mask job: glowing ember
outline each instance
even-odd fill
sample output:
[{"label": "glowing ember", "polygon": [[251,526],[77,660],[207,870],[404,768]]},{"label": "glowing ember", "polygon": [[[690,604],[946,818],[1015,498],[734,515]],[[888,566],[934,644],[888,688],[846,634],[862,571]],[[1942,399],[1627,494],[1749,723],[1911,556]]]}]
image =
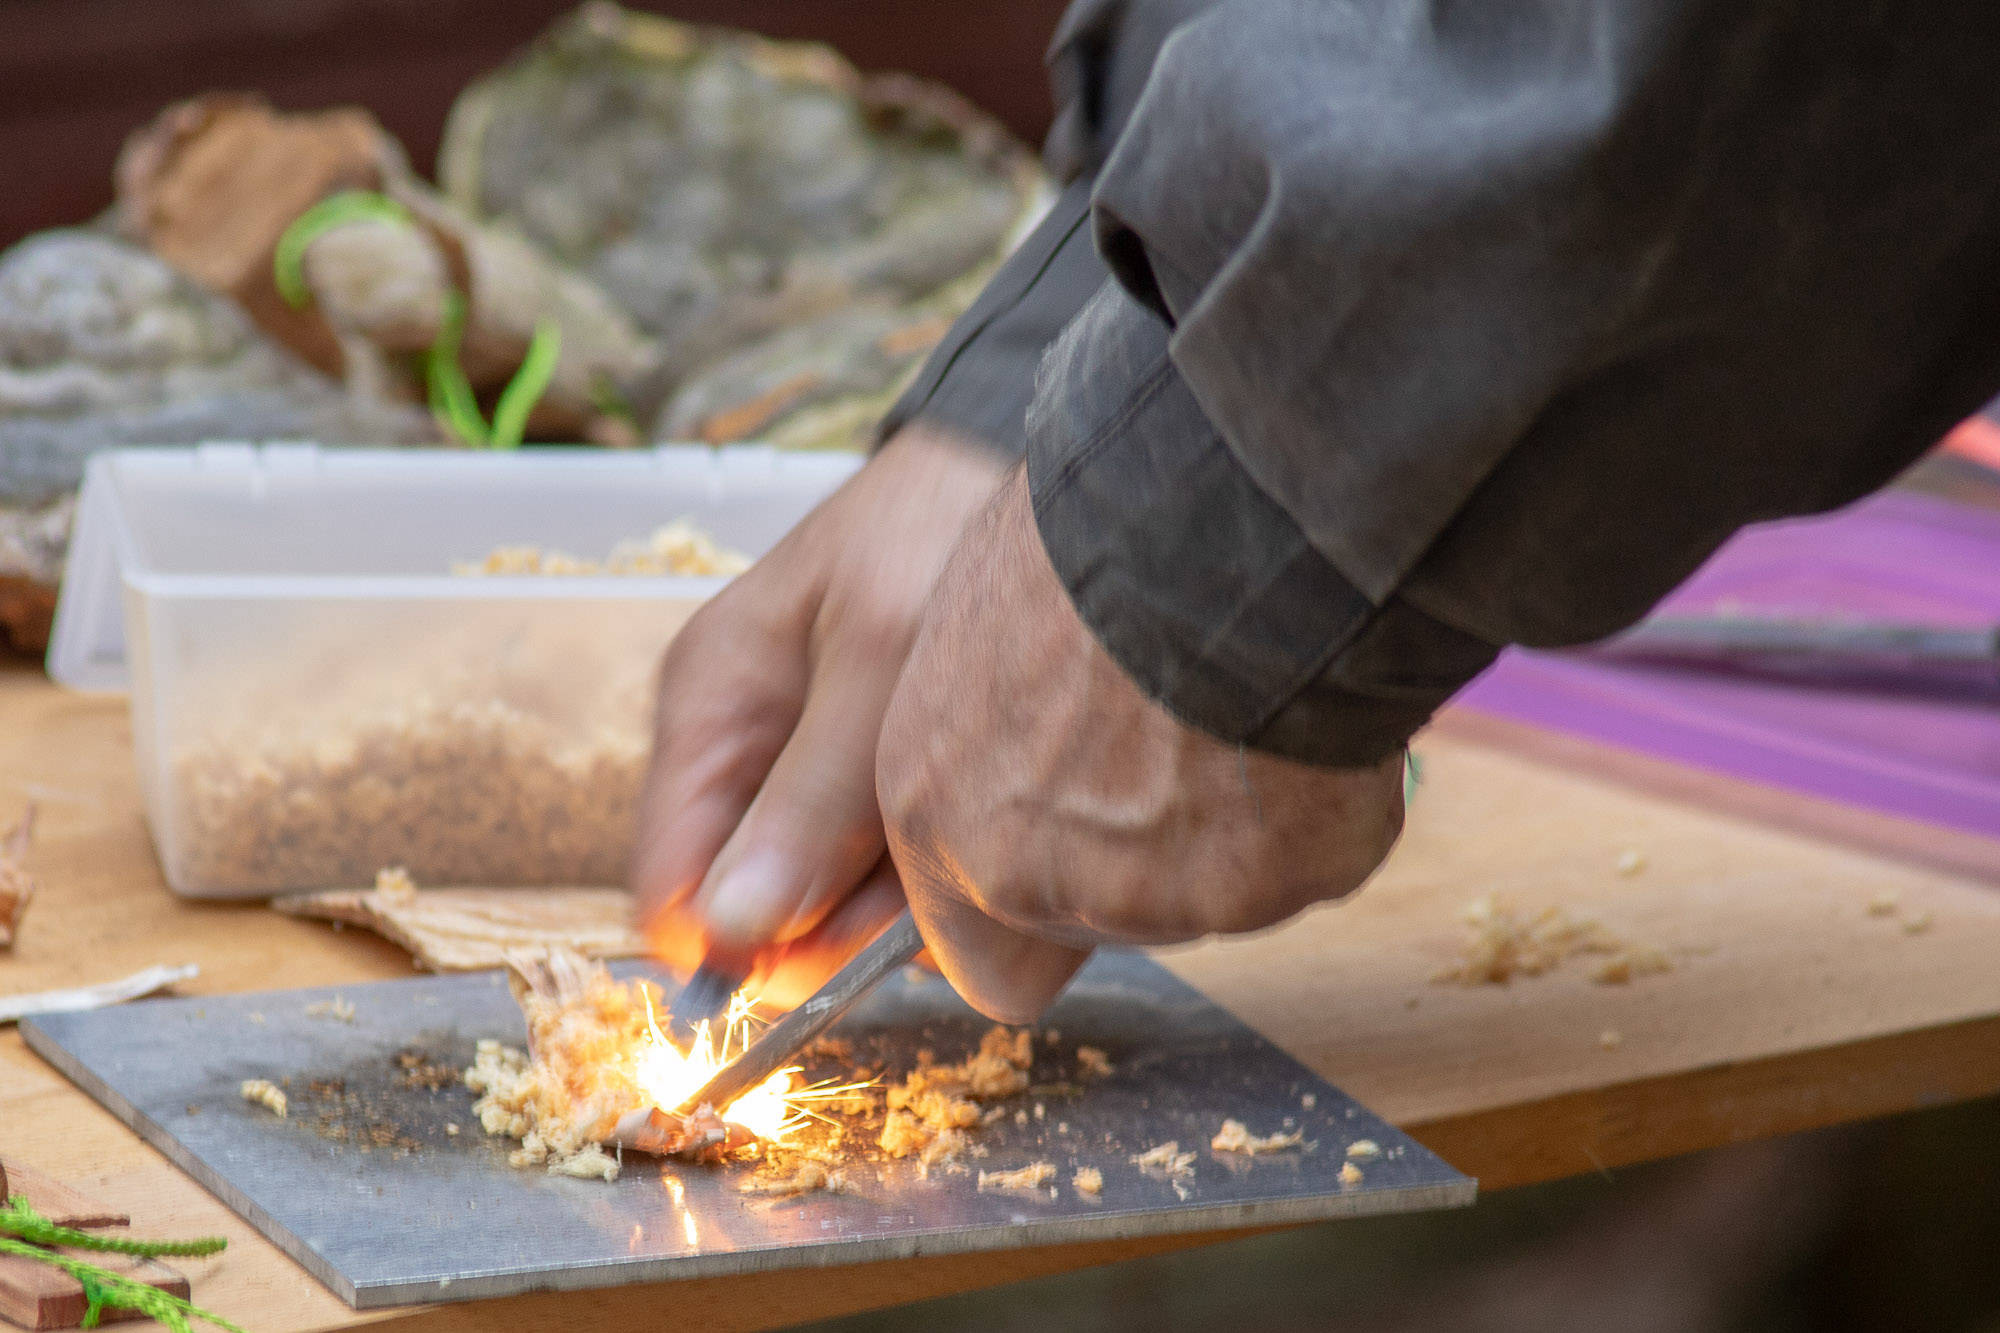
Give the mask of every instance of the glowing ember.
[{"label": "glowing ember", "polygon": [[[751,1036],[750,1002],[741,994],[733,997],[718,1040],[705,1022],[697,1028],[690,1050],[683,1052],[658,1027],[649,994],[645,994],[646,1034],[634,1057],[633,1080],[644,1099],[663,1110],[674,1111],[748,1047]],[[800,1099],[824,1095],[823,1090],[797,1090],[798,1067],[778,1071],[763,1083],[719,1111],[723,1119],[741,1126],[765,1140],[780,1141],[804,1124],[808,1116],[798,1108]]]}]

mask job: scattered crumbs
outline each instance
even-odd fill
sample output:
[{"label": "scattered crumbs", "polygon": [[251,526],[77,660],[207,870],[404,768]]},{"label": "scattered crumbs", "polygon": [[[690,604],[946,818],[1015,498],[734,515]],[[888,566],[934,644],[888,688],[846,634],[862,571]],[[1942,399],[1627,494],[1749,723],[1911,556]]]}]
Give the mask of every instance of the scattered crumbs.
[{"label": "scattered crumbs", "polygon": [[194,1103],[187,1103],[184,1108],[184,1112],[188,1117],[198,1116],[201,1112],[200,1106]]},{"label": "scattered crumbs", "polygon": [[1921,933],[1929,929],[1934,921],[1934,914],[1929,911],[1922,911],[1911,916],[1902,923],[1904,933],[1913,935]]},{"label": "scattered crumbs", "polygon": [[1037,1161],[1019,1169],[1008,1171],[979,1171],[977,1189],[984,1192],[1038,1190],[1055,1176],[1056,1168],[1049,1161]]},{"label": "scattered crumbs", "polygon": [[597,1179],[609,1183],[616,1180],[620,1170],[619,1162],[604,1151],[601,1145],[593,1143],[585,1146],[579,1151],[565,1156],[551,1156],[547,1166],[548,1173],[580,1179]]},{"label": "scattered crumbs", "polygon": [[1044,1031],[1044,1040],[1046,1045],[1053,1047],[1057,1045],[1060,1041],[1061,1034],[1059,1029],[1051,1028]]},{"label": "scattered crumbs", "polygon": [[1162,1172],[1171,1177],[1185,1176],[1192,1173],[1196,1154],[1192,1151],[1182,1152],[1177,1141],[1169,1140],[1130,1158],[1132,1164],[1144,1170]]},{"label": "scattered crumbs", "polygon": [[844,1172],[809,1158],[799,1161],[790,1175],[773,1178],[753,1179],[740,1186],[740,1193],[775,1198],[786,1198],[814,1192],[843,1193],[848,1187]]},{"label": "scattered crumbs", "polygon": [[1592,980],[1600,984],[1626,984],[1638,977],[1663,973],[1672,970],[1672,963],[1663,950],[1647,945],[1628,944],[1597,964],[1591,972]]},{"label": "scattered crumbs", "polygon": [[1079,1071],[1083,1076],[1103,1078],[1112,1074],[1114,1067],[1104,1051],[1094,1046],[1079,1046],[1076,1052],[1076,1058]]},{"label": "scattered crumbs", "polygon": [[1364,1138],[1356,1140],[1348,1145],[1345,1152],[1347,1158],[1356,1162],[1372,1160],[1382,1155],[1382,1149],[1374,1140]]},{"label": "scattered crumbs", "polygon": [[1310,1110],[1316,1107],[1317,1101],[1317,1097],[1315,1093],[1308,1092],[1302,1095],[1301,1099],[1301,1105],[1303,1109]]},{"label": "scattered crumbs", "polygon": [[1175,1178],[1170,1182],[1172,1188],[1178,1199],[1185,1202],[1191,1198],[1192,1192],[1186,1184],[1179,1178]]},{"label": "scattered crumbs", "polygon": [[1404,1007],[1408,1010],[1416,1010],[1419,1006],[1420,1002],[1420,998],[1414,995],[1407,997],[1404,1003]]},{"label": "scattered crumbs", "polygon": [[1607,1051],[1618,1049],[1623,1044],[1623,1036],[1618,1030],[1607,1028],[1600,1033],[1598,1040],[1600,1047]]},{"label": "scattered crumbs", "polygon": [[1033,1116],[1036,1121],[1041,1121],[1045,1119],[1046,1113],[1045,1103],[1040,1102],[1036,1102],[1033,1107]]},{"label": "scattered crumbs", "polygon": [[1671,970],[1672,963],[1661,949],[1627,940],[1593,920],[1574,918],[1558,906],[1550,906],[1530,917],[1515,912],[1490,894],[1468,902],[1461,916],[1467,928],[1460,961],[1432,974],[1433,983],[1506,984],[1517,976],[1541,976],[1574,955],[1597,955],[1601,958],[1591,977],[1600,984],[1623,984],[1637,977]]},{"label": "scattered crumbs", "polygon": [[417,890],[413,880],[405,868],[399,866],[379,869],[375,878],[374,891],[387,906],[411,906],[417,901]]},{"label": "scattered crumbs", "polygon": [[1877,894],[1868,900],[1866,907],[1868,915],[1878,917],[1885,917],[1895,915],[1900,907],[1899,895],[1892,891],[1886,891]]},{"label": "scattered crumbs", "polygon": [[1343,1163],[1338,1176],[1340,1183],[1346,1187],[1351,1187],[1361,1184],[1364,1178],[1362,1171],[1352,1160]]},{"label": "scattered crumbs", "polygon": [[1243,1123],[1234,1119],[1226,1119],[1211,1141],[1211,1150],[1251,1155],[1279,1151],[1297,1146],[1302,1141],[1303,1131],[1279,1132],[1264,1136],[1251,1135]]},{"label": "scattered crumbs", "polygon": [[260,1011],[252,1011],[247,1016],[249,1022],[256,1025],[264,1025],[266,1021],[265,1015]]},{"label": "scattered crumbs", "polygon": [[288,1098],[281,1088],[269,1080],[260,1078],[243,1081],[239,1090],[241,1097],[247,1102],[265,1107],[280,1118],[288,1118]]},{"label": "scattered crumbs", "polygon": [[456,1122],[448,1122],[445,1126],[445,1131],[448,1136],[456,1137],[460,1134],[461,1128]]},{"label": "scattered crumbs", "polygon": [[306,1005],[304,1009],[306,1016],[314,1018],[323,1018],[338,1022],[351,1024],[354,1020],[356,1011],[354,1005],[342,997],[336,996],[331,999],[318,1001]]},{"label": "scattered crumbs", "polygon": [[1638,876],[1645,870],[1648,860],[1644,852],[1635,848],[1628,848],[1620,853],[1615,864],[1615,871],[1621,877],[1630,878]]},{"label": "scattered crumbs", "polygon": [[1022,1108],[1016,1111],[1014,1118],[1016,1126],[1025,1127],[1029,1124],[1029,1113],[1026,1108]]},{"label": "scattered crumbs", "polygon": [[1101,1192],[1103,1184],[1102,1170],[1094,1167],[1080,1167],[1075,1172],[1071,1182],[1075,1190],[1082,1194],[1095,1196]]}]

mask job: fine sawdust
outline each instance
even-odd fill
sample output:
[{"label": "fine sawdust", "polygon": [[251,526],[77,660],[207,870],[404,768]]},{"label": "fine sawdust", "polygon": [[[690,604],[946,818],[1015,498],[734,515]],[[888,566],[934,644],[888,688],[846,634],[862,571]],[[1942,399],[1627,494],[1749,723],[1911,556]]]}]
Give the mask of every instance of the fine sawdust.
[{"label": "fine sawdust", "polygon": [[0,841],[0,948],[9,948],[14,941],[22,918],[37,889],[36,881],[26,872],[24,862],[31,843],[36,811],[31,803],[14,827]]},{"label": "fine sawdust", "polygon": [[1215,1151],[1254,1155],[1285,1150],[1299,1146],[1303,1139],[1303,1129],[1290,1132],[1277,1132],[1263,1136],[1252,1135],[1242,1122],[1234,1119],[1225,1119],[1217,1134],[1211,1140],[1211,1149]]},{"label": "fine sawdust", "polygon": [[454,563],[452,573],[462,576],[731,576],[745,571],[752,561],[741,553],[721,547],[709,535],[684,518],[658,528],[646,538],[621,540],[602,561],[528,545],[499,546],[480,560]]},{"label": "fine sawdust", "polygon": [[1430,980],[1443,984],[1506,984],[1517,976],[1534,977],[1552,971],[1572,956],[1587,955],[1597,958],[1590,978],[1601,984],[1623,984],[1642,976],[1670,971],[1673,965],[1662,949],[1629,940],[1595,921],[1572,917],[1560,907],[1550,906],[1531,916],[1521,915],[1489,895],[1470,902],[1461,915],[1467,929],[1460,960],[1435,972]]}]

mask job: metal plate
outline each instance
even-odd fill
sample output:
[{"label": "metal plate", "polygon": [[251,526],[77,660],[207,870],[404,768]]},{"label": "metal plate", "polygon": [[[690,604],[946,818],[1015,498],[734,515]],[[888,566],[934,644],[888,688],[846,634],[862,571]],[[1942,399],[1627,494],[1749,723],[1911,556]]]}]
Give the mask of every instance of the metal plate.
[{"label": "metal plate", "polygon": [[[923,1179],[912,1162],[880,1160],[869,1132],[850,1133],[852,1195],[814,1194],[773,1202],[740,1193],[752,1166],[714,1167],[633,1159],[613,1185],[508,1167],[505,1143],[481,1135],[464,1086],[425,1087],[397,1062],[406,1050],[453,1069],[469,1064],[478,1037],[524,1041],[522,1018],[497,972],[342,987],[170,1000],[32,1019],[22,1024],[27,1043],[353,1305],[363,1308],[988,1249],[1290,1222],[1470,1203],[1475,1184],[1327,1084],[1148,958],[1101,951],[1045,1019],[1061,1040],[1037,1045],[1036,1088],[1016,1099],[1020,1112],[977,1132],[987,1157]],[[989,1027],[934,976],[906,969],[840,1024],[859,1061],[879,1062],[893,1075],[914,1066],[919,1047],[954,1061]],[[1308,1147],[1254,1157],[1210,1152],[1209,1141],[1226,1116],[1261,1134],[1302,1126]],[[980,1193],[975,1169],[1006,1170],[1044,1159],[1058,1167],[1053,1192]],[[1199,1153],[1184,1192],[1131,1164],[1130,1157],[1170,1138]],[[292,1111],[284,1121],[240,1099],[239,1083],[253,1076],[288,1080]],[[1115,1072],[1078,1090],[1066,1089],[1079,1043],[1105,1049]],[[1382,1148],[1357,1184],[1340,1182],[1347,1144],[1366,1137]],[[339,995],[355,1007],[352,1024],[306,1014],[307,1005]],[[1075,1167],[1100,1167],[1105,1186],[1095,1201],[1069,1185]]]}]

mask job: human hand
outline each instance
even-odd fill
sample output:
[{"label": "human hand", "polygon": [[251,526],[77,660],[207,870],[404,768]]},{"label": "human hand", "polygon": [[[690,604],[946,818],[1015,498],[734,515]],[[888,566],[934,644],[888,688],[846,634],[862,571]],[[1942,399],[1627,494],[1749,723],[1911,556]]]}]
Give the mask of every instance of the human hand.
[{"label": "human hand", "polygon": [[1026,1023],[1043,1011],[1098,942],[1159,944],[1262,928],[1357,887],[1385,857],[1401,829],[1401,754],[1368,769],[1319,768],[1225,744],[1181,724],[1142,694],[1078,618],[1040,543],[1023,474],[1014,473],[970,525],[937,582],[883,722],[875,772],[880,811],[902,886],[934,959],[963,998],[995,1020]]},{"label": "human hand", "polygon": [[916,427],[905,430],[772,550],[692,617],[670,644],[660,669],[654,753],[641,799],[631,878],[642,925],[656,954],[685,973],[713,949],[755,966],[755,989],[778,1004],[796,1003],[900,911],[903,899],[885,848],[875,791],[875,761],[881,721],[932,585],[970,516],[986,502],[1005,472],[1001,457],[977,445]]}]

